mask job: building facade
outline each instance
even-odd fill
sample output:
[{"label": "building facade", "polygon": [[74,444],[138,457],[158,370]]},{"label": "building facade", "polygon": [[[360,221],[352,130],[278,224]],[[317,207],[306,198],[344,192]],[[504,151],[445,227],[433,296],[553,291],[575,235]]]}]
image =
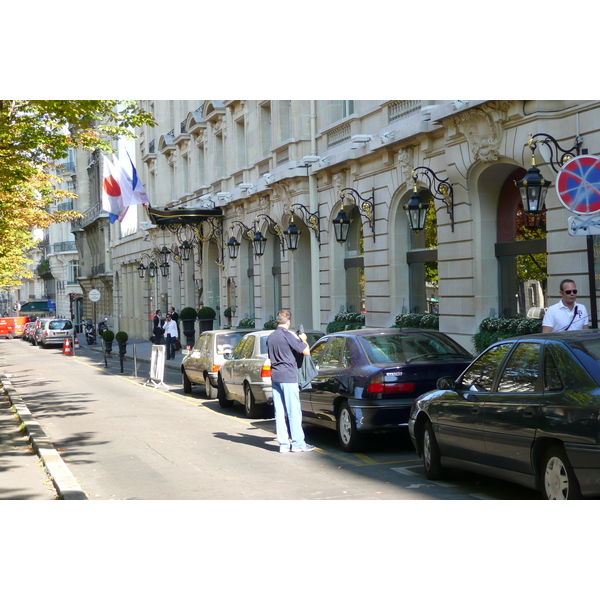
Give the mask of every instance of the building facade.
[{"label": "building facade", "polygon": [[[242,319],[253,319],[259,329],[282,308],[291,309],[294,323],[321,330],[341,311],[364,312],[367,327],[392,326],[398,313],[433,312],[440,315],[440,329],[469,347],[480,322],[488,316],[518,316],[558,301],[558,282],[565,277],[576,279],[580,300],[590,306],[589,256],[586,236],[569,235],[567,220],[571,214],[561,203],[553,184],[546,198],[547,209],[536,224],[525,226],[517,185],[531,165],[531,136],[549,135],[563,148],[596,155],[600,154],[600,101],[370,101],[144,100],[140,104],[154,115],[158,125],[141,129],[135,143],[135,163],[150,199],[151,208],[131,207],[128,222],[110,224],[100,205],[101,156],[87,156],[85,172],[78,173],[78,208],[87,217],[74,225],[83,315],[107,316],[113,328],[126,330],[132,338],[150,336],[150,318],[156,309],[210,306],[218,312],[215,327],[238,325]],[[431,214],[426,230],[415,234],[409,227],[405,207],[416,190],[429,203]],[[556,182],[555,159],[541,142],[534,149],[536,163],[544,178]],[[349,218],[346,242],[337,243],[334,223],[340,214]],[[298,249],[289,251],[283,234],[293,224],[300,231]],[[101,299],[94,308],[86,295],[93,288],[101,290]],[[263,254],[255,255],[254,238],[267,238]],[[164,250],[169,250],[169,267],[160,273]],[[231,241],[239,242],[237,258],[230,257]],[[190,259],[185,261],[185,245],[191,245]],[[445,181],[445,197],[435,186]],[[152,262],[157,267],[152,278],[148,268]]]}]

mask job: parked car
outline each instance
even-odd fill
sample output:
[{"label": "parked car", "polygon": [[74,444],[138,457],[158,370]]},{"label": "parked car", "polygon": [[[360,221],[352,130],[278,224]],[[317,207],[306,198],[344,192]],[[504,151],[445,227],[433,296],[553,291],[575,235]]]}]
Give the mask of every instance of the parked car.
[{"label": "parked car", "polygon": [[25,341],[31,341],[33,332],[35,327],[35,321],[30,321],[25,324],[25,326],[23,331],[22,340]]},{"label": "parked car", "polygon": [[50,319],[43,319],[41,324],[36,329],[36,342],[44,348],[48,346],[54,346],[58,345],[62,346],[65,338],[71,338],[73,341],[74,329],[71,319],[59,318],[52,318]]},{"label": "parked car", "polygon": [[205,386],[207,396],[212,399],[217,398],[217,374],[225,359],[225,352],[231,352],[243,336],[253,330],[248,329],[207,330],[201,334],[191,350],[187,353],[182,362],[181,368],[183,389],[185,393],[191,393],[193,385],[200,384]]},{"label": "parked car", "polygon": [[2,317],[0,320],[0,337],[6,337],[10,339],[22,337],[24,332],[25,327],[29,321],[29,317]]},{"label": "parked car", "polygon": [[600,333],[596,330],[530,335],[498,342],[482,353],[456,380],[445,378],[438,382],[437,389],[423,395],[415,401],[409,421],[409,432],[418,454],[422,456],[428,479],[442,478],[444,467],[456,467],[508,480],[540,491],[546,499],[567,499],[600,495]]},{"label": "parked car", "polygon": [[225,360],[218,373],[218,396],[219,404],[223,407],[230,407],[236,402],[242,403],[245,408],[246,416],[250,418],[259,418],[267,415],[267,407],[272,404],[271,370],[266,341],[272,330],[264,330],[246,334],[239,342],[231,353],[225,353]]},{"label": "parked car", "polygon": [[41,340],[40,336],[41,334],[41,330],[50,319],[51,318],[40,317],[35,320],[33,329],[30,340],[34,346],[39,344]]},{"label": "parked car", "polygon": [[311,354],[319,373],[312,381],[310,389],[302,390],[300,394],[304,422],[337,430],[339,441],[345,451],[355,451],[360,447],[363,433],[389,430],[406,427],[413,401],[417,396],[433,388],[441,375],[457,377],[473,359],[472,355],[447,335],[433,330],[413,329],[362,329],[340,332],[324,336],[311,347]]}]

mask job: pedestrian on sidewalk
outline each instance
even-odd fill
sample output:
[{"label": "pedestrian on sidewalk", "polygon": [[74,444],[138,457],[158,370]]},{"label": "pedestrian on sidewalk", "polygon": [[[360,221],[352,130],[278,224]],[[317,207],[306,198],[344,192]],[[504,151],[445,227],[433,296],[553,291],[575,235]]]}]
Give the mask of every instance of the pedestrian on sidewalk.
[{"label": "pedestrian on sidewalk", "polygon": [[290,330],[291,316],[290,311],[280,311],[276,317],[277,329],[267,337],[268,354],[271,364],[271,376],[276,425],[277,439],[282,453],[293,452],[308,452],[314,450],[314,446],[306,444],[304,432],[302,426],[302,415],[299,395],[298,376],[298,360],[301,355],[309,355],[310,351],[306,334],[302,333],[298,335]]},{"label": "pedestrian on sidewalk", "polygon": [[164,329],[166,345],[166,360],[173,360],[175,357],[175,342],[178,338],[177,324],[173,320],[169,313],[166,317],[164,325]]},{"label": "pedestrian on sidewalk", "polygon": [[164,330],[163,328],[164,324],[164,320],[162,317],[162,313],[160,309],[157,309],[153,320],[153,324],[154,344],[163,344],[163,338]]},{"label": "pedestrian on sidewalk", "polygon": [[565,279],[560,282],[559,289],[561,300],[557,303],[549,307],[544,316],[542,324],[542,332],[570,331],[585,329],[589,329],[589,319],[586,307],[582,304],[577,304],[576,301],[578,291],[575,283],[572,279]]},{"label": "pedestrian on sidewalk", "polygon": [[172,319],[175,323],[177,327],[178,335],[179,338],[179,316],[177,312],[173,306],[171,306],[169,310],[169,314],[170,314]]}]

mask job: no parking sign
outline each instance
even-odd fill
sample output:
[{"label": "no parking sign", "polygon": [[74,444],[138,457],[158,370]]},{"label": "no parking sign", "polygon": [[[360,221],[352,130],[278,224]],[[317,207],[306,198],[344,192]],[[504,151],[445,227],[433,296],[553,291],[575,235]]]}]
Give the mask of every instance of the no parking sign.
[{"label": "no parking sign", "polygon": [[556,185],[557,193],[561,202],[569,211],[581,215],[587,215],[600,211],[600,159],[591,155],[582,155],[569,160],[558,174]]}]

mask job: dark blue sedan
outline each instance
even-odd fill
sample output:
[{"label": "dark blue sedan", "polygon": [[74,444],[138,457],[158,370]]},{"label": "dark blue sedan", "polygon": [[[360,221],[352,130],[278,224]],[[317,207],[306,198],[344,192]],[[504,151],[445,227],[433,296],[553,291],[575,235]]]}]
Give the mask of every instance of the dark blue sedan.
[{"label": "dark blue sedan", "polygon": [[301,391],[300,395],[304,422],[337,430],[340,443],[344,450],[351,452],[360,448],[364,432],[382,431],[406,427],[413,401],[419,395],[434,388],[439,376],[457,377],[473,359],[465,349],[445,334],[430,330],[414,329],[361,329],[326,335],[312,346],[311,355],[319,372],[311,382],[311,387]]},{"label": "dark blue sedan", "polygon": [[425,394],[415,401],[409,421],[409,431],[417,452],[422,455],[427,477],[434,480],[442,477],[444,467],[456,467],[507,480],[538,490],[548,499],[568,499],[600,495],[600,333],[597,329],[572,332],[552,333],[525,336],[496,343],[479,356],[456,380],[443,379],[438,382],[438,389]]}]

